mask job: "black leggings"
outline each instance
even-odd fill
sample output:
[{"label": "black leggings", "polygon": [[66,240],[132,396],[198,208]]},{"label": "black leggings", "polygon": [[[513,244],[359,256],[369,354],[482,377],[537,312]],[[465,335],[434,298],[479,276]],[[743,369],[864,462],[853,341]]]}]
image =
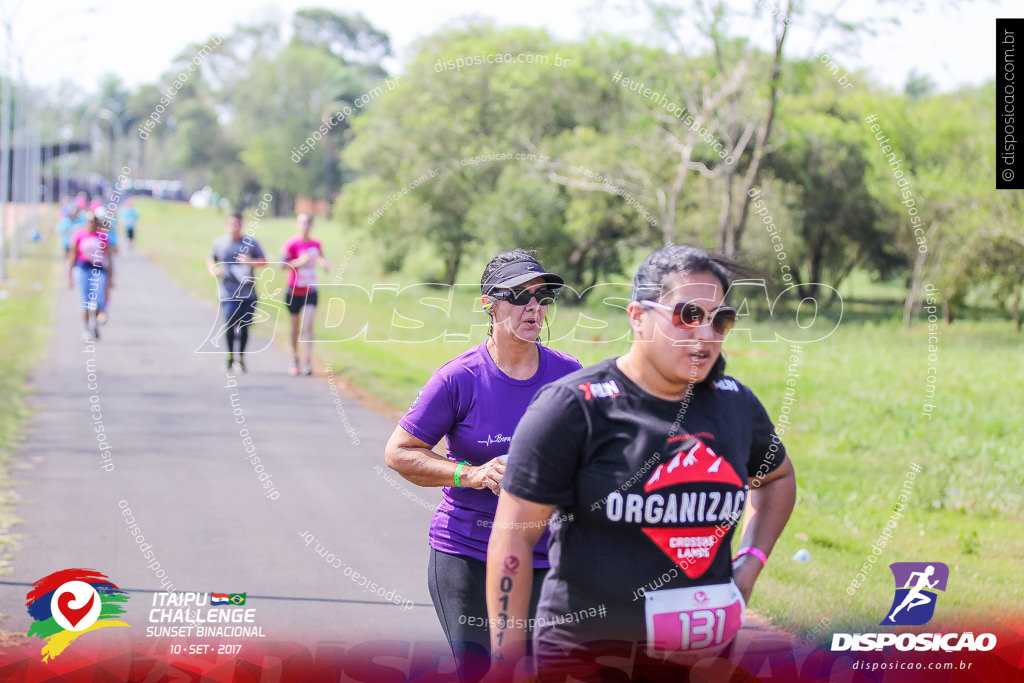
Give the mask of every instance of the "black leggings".
[{"label": "black leggings", "polygon": [[221,301],[222,312],[225,319],[225,335],[229,355],[235,351],[237,338],[237,350],[240,356],[245,352],[248,339],[248,326],[252,323],[256,307],[257,299],[254,297],[249,299],[230,299]]},{"label": "black leggings", "polygon": [[[479,680],[488,671],[490,664],[490,638],[487,623],[486,594],[486,563],[468,557],[440,552],[431,548],[428,565],[428,588],[440,622],[453,651],[460,680],[467,681]],[[534,569],[532,590],[528,618],[535,618],[541,586],[548,569]]]},{"label": "black leggings", "polygon": [[240,356],[244,353],[247,345],[248,337],[248,325],[238,325],[238,331],[236,336],[236,326],[229,326],[226,331],[226,340],[230,354],[236,346],[235,341],[237,337],[237,349]]}]

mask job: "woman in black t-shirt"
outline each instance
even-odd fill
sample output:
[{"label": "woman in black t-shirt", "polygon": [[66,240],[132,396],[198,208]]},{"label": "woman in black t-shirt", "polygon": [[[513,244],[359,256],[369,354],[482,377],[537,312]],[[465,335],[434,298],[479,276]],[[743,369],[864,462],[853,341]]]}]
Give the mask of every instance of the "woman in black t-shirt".
[{"label": "woman in black t-shirt", "polygon": [[[573,373],[539,391],[515,432],[489,546],[487,589],[495,677],[510,673],[524,651],[525,617],[532,582],[531,551],[552,514],[551,569],[543,585],[534,633],[534,652],[542,679],[597,674],[596,655],[615,653],[657,667],[664,663],[692,663],[698,655],[724,651],[740,628],[744,607],[760,571],[791,514],[796,491],[794,470],[763,406],[749,389],[724,373],[721,343],[735,321],[736,311],[725,306],[730,264],[693,247],[671,246],[652,253],[636,273],[628,314],[634,341],[626,354]],[[749,497],[750,506],[739,552],[732,560],[731,538]]]}]

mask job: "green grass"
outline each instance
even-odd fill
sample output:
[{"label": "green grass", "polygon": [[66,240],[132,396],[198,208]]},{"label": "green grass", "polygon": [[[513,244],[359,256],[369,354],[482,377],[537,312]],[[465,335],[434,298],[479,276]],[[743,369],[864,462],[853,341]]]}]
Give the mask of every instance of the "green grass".
[{"label": "green grass", "polygon": [[[925,323],[903,330],[900,283],[874,284],[858,273],[844,287],[843,296],[857,299],[831,336],[803,346],[786,444],[798,473],[798,505],[755,592],[752,606],[786,629],[806,634],[827,617],[833,630],[874,630],[890,605],[893,583],[887,564],[898,561],[940,561],[951,565],[950,587],[940,599],[937,619],[947,623],[1009,613],[1022,603],[1019,561],[1024,555],[1024,497],[1015,476],[1021,471],[1019,406],[1010,399],[1024,383],[1021,338],[1008,320],[962,321],[941,329],[932,416],[922,415],[929,364]],[[445,295],[444,289],[420,286],[397,297],[381,288],[364,297],[348,288],[344,317],[325,303],[328,287],[322,287],[317,329],[317,356],[393,409],[404,409],[434,368],[485,337],[485,320],[471,286],[458,290],[448,312],[427,308],[419,298]],[[140,201],[140,243],[178,282],[214,302],[215,284],[202,265],[213,239],[223,232],[224,216],[170,203]],[[764,319],[766,306],[757,306],[753,334],[735,330],[727,343],[731,373],[753,388],[776,420],[783,410],[789,349],[786,342],[752,341],[795,332],[790,313],[782,309],[774,322]],[[378,285],[411,286],[437,266],[428,253],[415,248],[403,273],[381,274],[382,254],[363,231],[320,221],[315,231],[335,267],[321,282],[358,285],[369,291]],[[550,345],[576,355],[586,365],[626,350],[624,315],[595,295],[582,307],[555,306]],[[878,561],[852,598],[846,592],[890,515],[912,462],[921,466],[906,507]],[[294,230],[294,218],[261,220],[255,235],[271,256]],[[576,319],[585,314],[608,328],[569,336]],[[399,329],[392,312],[397,301],[399,314],[424,322],[419,329]],[[484,262],[481,258],[466,266],[463,282],[473,282]],[[423,342],[446,331],[467,333],[469,338]],[[811,562],[797,563],[790,559],[802,547],[811,553]],[[823,335],[838,317],[834,309],[820,323]],[[281,316],[277,342],[286,342],[287,319]],[[625,296],[626,287],[607,287],[608,295]],[[279,272],[269,289],[284,285]],[[351,255],[338,278],[347,250]]]},{"label": "green grass", "polygon": [[[10,488],[9,470],[12,454],[16,451],[22,428],[30,414],[28,377],[35,364],[43,354],[50,331],[54,302],[54,288],[59,279],[60,261],[53,239],[23,247],[19,261],[8,260],[7,282],[0,282],[0,486],[0,549],[12,542],[7,530],[16,521],[13,510],[15,495]],[[0,550],[0,568],[6,574],[8,562],[5,551]],[[51,215],[44,211],[43,224],[50,224]]]},{"label": "green grass", "polygon": [[[825,616],[836,625],[836,615],[862,630],[875,630],[891,601],[893,580],[887,564],[897,561],[942,561],[951,567],[951,578],[936,615],[944,621],[968,621],[983,614],[1009,615],[1022,603],[1019,562],[1024,553],[1024,497],[1016,480],[1021,467],[1019,413],[1007,400],[1024,382],[1019,338],[1010,323],[958,324],[943,330],[939,347],[932,418],[922,415],[928,359],[923,324],[908,332],[895,323],[842,325],[827,341],[805,345],[792,413],[793,426],[783,437],[798,472],[799,491],[796,509],[757,588],[753,605],[777,623],[793,630],[811,629]],[[757,392],[772,416],[780,415],[786,372],[786,350],[768,345],[767,355],[735,354],[730,370]],[[912,462],[920,465],[907,506],[871,574],[852,598],[845,591],[867,558],[895,506]],[[809,551],[813,560],[803,565],[789,559],[802,547]]]}]

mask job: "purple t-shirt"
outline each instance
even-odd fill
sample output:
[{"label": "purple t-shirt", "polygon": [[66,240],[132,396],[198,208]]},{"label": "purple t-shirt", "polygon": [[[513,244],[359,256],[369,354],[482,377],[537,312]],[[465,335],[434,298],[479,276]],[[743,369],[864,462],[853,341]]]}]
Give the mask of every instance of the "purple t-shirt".
[{"label": "purple t-shirt", "polygon": [[[437,444],[443,435],[447,438],[448,458],[456,462],[465,461],[474,466],[481,465],[494,458],[508,453],[512,434],[534,396],[543,386],[581,368],[581,364],[573,357],[538,344],[540,353],[539,368],[532,378],[524,380],[513,379],[499,369],[488,352],[485,342],[456,357],[435,371],[398,425],[428,444]],[[452,486],[442,488],[443,498],[432,519],[429,535],[430,546],[436,550],[486,561],[487,546],[498,498],[490,489],[456,488]],[[534,550],[534,567],[548,568],[547,543],[549,534],[547,529]]]}]

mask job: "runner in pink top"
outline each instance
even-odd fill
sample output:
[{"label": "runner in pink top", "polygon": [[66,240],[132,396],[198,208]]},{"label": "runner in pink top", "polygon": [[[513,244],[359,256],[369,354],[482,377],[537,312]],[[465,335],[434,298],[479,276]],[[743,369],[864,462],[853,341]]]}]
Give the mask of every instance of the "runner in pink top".
[{"label": "runner in pink top", "polygon": [[[288,292],[286,300],[291,317],[291,341],[293,352],[293,363],[289,374],[312,374],[313,323],[317,301],[316,282],[316,265],[321,264],[325,271],[330,267],[323,255],[322,248],[319,240],[309,237],[314,223],[311,215],[303,213],[297,216],[297,234],[287,240],[282,247],[282,259],[288,271]],[[301,369],[299,346],[300,330],[305,353]]]},{"label": "runner in pink top", "polygon": [[81,294],[84,326],[83,339],[88,342],[97,340],[99,336],[97,314],[104,309],[106,299],[113,284],[113,265],[111,257],[111,245],[108,231],[93,213],[87,214],[85,227],[79,229],[71,236],[68,257],[67,283],[69,287],[76,283]]}]

